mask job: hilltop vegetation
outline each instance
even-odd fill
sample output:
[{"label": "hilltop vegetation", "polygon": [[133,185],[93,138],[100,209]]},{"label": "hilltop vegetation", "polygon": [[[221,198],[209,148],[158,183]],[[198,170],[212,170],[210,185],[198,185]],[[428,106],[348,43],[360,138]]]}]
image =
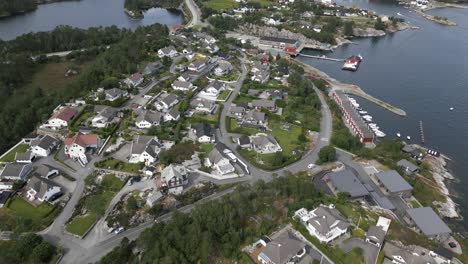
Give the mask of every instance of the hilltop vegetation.
[{"label": "hilltop vegetation", "polygon": [[30,11],[35,10],[37,7],[37,1],[33,0],[4,0],[0,1],[0,17],[13,15],[14,14]]},{"label": "hilltop vegetation", "polygon": [[155,7],[164,8],[178,8],[184,0],[125,0],[125,2],[124,7],[129,10],[138,10],[151,8]]}]

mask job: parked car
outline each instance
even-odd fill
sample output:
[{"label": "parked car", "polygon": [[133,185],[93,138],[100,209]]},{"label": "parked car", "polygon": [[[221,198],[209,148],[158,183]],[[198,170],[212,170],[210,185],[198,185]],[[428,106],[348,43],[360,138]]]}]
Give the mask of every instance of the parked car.
[{"label": "parked car", "polygon": [[124,227],[121,227],[117,228],[114,232],[115,234],[119,234],[123,232],[125,230]]},{"label": "parked car", "polygon": [[311,163],[308,165],[308,169],[311,169],[315,167],[315,164]]}]

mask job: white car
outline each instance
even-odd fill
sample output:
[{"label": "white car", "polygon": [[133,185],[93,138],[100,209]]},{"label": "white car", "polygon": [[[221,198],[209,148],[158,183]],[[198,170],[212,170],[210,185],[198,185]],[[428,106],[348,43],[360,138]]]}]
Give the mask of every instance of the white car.
[{"label": "white car", "polygon": [[125,230],[124,227],[121,227],[117,228],[114,232],[115,234],[119,234],[123,232]]},{"label": "white car", "polygon": [[315,167],[315,164],[311,163],[309,164],[308,165],[308,169],[311,169]]}]

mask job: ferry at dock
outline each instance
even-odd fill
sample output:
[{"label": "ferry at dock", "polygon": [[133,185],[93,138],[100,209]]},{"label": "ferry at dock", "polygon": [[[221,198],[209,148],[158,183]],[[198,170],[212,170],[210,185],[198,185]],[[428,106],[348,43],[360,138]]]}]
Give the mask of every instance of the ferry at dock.
[{"label": "ferry at dock", "polygon": [[362,60],[363,59],[361,55],[356,55],[358,56],[352,56],[346,59],[344,64],[343,65],[342,69],[344,70],[353,71],[357,71],[358,68]]}]

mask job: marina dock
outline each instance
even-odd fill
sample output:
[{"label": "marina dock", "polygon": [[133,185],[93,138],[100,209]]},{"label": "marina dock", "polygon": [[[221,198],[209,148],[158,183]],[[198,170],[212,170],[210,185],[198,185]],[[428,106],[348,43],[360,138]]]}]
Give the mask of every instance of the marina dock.
[{"label": "marina dock", "polygon": [[300,53],[297,55],[305,57],[318,59],[332,61],[340,62],[344,62],[346,60],[344,59],[332,58],[324,56],[325,55],[319,56],[313,55],[309,55]]},{"label": "marina dock", "polygon": [[420,139],[422,144],[426,143],[425,142],[424,132],[423,127],[423,122],[421,121],[419,121],[419,125]]}]

